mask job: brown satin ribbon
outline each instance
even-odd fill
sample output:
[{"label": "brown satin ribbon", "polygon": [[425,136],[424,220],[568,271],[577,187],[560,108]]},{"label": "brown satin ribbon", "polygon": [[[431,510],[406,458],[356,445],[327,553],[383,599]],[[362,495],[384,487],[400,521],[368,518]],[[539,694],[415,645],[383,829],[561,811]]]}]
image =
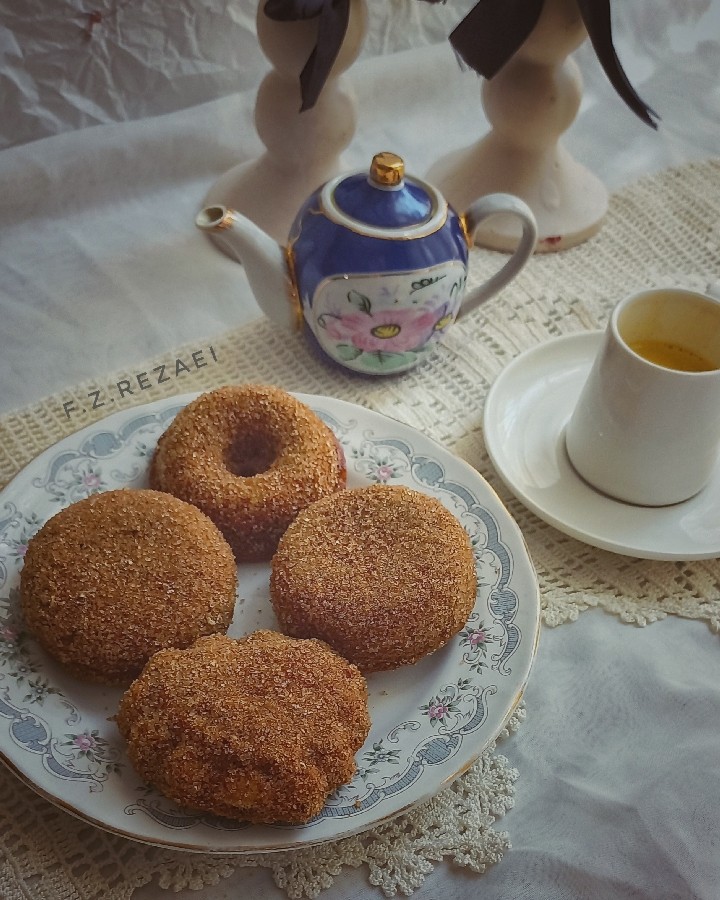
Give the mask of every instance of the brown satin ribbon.
[{"label": "brown satin ribbon", "polygon": [[468,66],[487,79],[491,79],[514,54],[530,34],[539,19],[544,0],[480,0],[459,24],[450,35],[450,43]]},{"label": "brown satin ribbon", "polygon": [[[485,78],[492,78],[523,44],[537,23],[545,0],[479,0],[450,35],[450,42],[465,63]],[[350,0],[265,0],[264,11],[268,17],[278,21],[291,21],[319,17],[317,41],[300,75],[302,103],[301,112],[315,105],[339,52],[346,33],[349,19]],[[618,95],[639,118],[653,128],[657,127],[658,114],[641,99],[630,83],[618,58],[612,39],[610,0],[577,0],[579,10],[600,64]]]},{"label": "brown satin ribbon", "polygon": [[[480,0],[449,36],[451,44],[467,65],[486,78],[491,79],[521,46],[536,25],[543,7],[544,0]],[[577,0],[579,10],[598,59],[614,89],[631,110],[647,124],[656,129],[658,116],[638,95],[630,83],[618,59],[612,38],[610,0]]]},{"label": "brown satin ribbon", "polygon": [[266,0],[264,10],[268,17],[277,21],[296,21],[302,19],[318,18],[318,32],[316,44],[309,57],[300,75],[300,81],[302,102],[301,111],[308,110],[315,105],[340,50],[346,33],[349,19],[350,0]]},{"label": "brown satin ribbon", "polygon": [[657,128],[658,114],[640,98],[630,83],[621,65],[616,53],[612,38],[611,12],[609,0],[576,0],[592,44],[599,61],[613,87],[626,104],[636,115],[653,128]]}]

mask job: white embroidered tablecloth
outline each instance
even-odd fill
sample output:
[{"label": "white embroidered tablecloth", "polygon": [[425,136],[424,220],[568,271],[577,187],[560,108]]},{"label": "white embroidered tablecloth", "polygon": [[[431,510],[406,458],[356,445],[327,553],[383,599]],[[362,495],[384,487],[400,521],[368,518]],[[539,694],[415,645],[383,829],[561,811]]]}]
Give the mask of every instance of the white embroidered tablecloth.
[{"label": "white embroidered tablecloth", "polygon": [[[720,160],[708,160],[648,178],[614,195],[604,229],[594,240],[560,255],[538,256],[502,294],[453,327],[431,358],[411,374],[374,380],[341,373],[316,359],[298,336],[279,334],[263,319],[205,342],[205,367],[177,366],[177,359],[188,361],[201,345],[182,347],[162,358],[56,395],[0,420],[0,483],[5,483],[36,454],[65,435],[103,417],[106,408],[92,409],[87,397],[114,397],[113,410],[166,396],[249,380],[276,384],[286,389],[335,396],[392,416],[429,435],[473,465],[490,482],[519,523],[539,575],[544,623],[552,627],[573,620],[590,607],[600,607],[630,623],[644,625],[671,614],[706,621],[714,631],[720,631],[720,578],[716,561],[645,562],[597,550],[566,536],[535,517],[511,496],[492,469],[482,440],[483,398],[497,374],[517,353],[555,336],[602,327],[613,304],[625,294],[644,287],[673,284],[701,290],[718,278],[720,262]],[[48,805],[5,770],[0,770],[0,897],[124,898],[155,876],[170,888],[209,884],[241,865],[266,865],[290,897],[311,896],[329,885],[344,865],[368,865],[371,881],[389,894],[413,891],[437,862],[444,859],[482,872],[509,848],[509,836],[493,827],[512,804],[517,774],[493,745],[470,771],[430,803],[364,835],[306,850],[248,858],[195,855],[144,847],[106,834]],[[163,365],[173,375],[145,392],[121,395],[118,384]],[[478,250],[472,253],[470,287],[499,264],[498,255]],[[525,712],[519,709],[509,730],[517,728]]]}]

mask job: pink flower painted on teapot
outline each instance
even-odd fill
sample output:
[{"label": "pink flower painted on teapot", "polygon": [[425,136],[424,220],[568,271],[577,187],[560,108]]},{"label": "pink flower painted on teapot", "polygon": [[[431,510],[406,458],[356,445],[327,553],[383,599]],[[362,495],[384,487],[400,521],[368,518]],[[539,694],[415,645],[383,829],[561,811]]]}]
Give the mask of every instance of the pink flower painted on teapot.
[{"label": "pink flower painted on teapot", "polygon": [[429,309],[389,309],[365,313],[352,311],[338,316],[324,315],[320,326],[325,328],[329,337],[338,342],[346,342],[365,352],[380,351],[404,352],[418,348],[425,344],[431,337],[436,324],[446,309],[444,305],[439,312]]},{"label": "pink flower painted on teapot", "polygon": [[465,269],[456,261],[426,270],[427,278],[418,279],[417,273],[393,273],[326,280],[315,296],[313,304],[305,307],[305,316],[322,349],[332,358],[357,371],[372,373],[404,371],[416,364],[420,356],[434,345],[457,316],[465,280]]}]

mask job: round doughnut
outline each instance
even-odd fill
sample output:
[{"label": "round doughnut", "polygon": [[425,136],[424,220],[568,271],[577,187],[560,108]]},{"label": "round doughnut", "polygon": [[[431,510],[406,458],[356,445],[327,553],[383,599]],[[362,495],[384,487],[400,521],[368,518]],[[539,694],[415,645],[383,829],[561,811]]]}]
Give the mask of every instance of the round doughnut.
[{"label": "round doughnut", "polygon": [[369,732],[366,683],[359,670],[318,640],[296,640],[272,631],[258,631],[238,640],[221,635],[200,638],[190,649],[162,651],[155,655],[122,697],[115,721],[126,740],[129,758],[141,777],[183,807],[256,823],[304,823],[321,811],[330,792],[351,779],[355,770],[354,756]]},{"label": "round doughnut", "polygon": [[21,605],[27,627],[44,649],[79,678],[109,684],[126,684],[139,673],[149,658],[160,648],[188,646],[200,636],[227,629],[233,616],[236,593],[237,570],[231,549],[213,523],[196,508],[170,495],[154,491],[124,489],[95,494],[66,508],[49,519],[30,541],[20,579]]},{"label": "round doughnut", "polygon": [[463,627],[475,603],[476,577],[473,554],[467,534],[455,517],[436,499],[408,488],[375,485],[347,490],[323,499],[303,511],[285,533],[272,560],[270,590],[272,603],[283,632],[298,637],[319,637],[366,673],[413,663],[442,646]]},{"label": "round doughnut", "polygon": [[151,464],[150,485],[194,504],[212,519],[229,542],[238,561],[270,560],[282,534],[298,512],[312,502],[345,486],[346,472],[344,454],[332,431],[304,404],[278,388],[254,385],[224,387],[200,396],[181,411],[160,439]]}]

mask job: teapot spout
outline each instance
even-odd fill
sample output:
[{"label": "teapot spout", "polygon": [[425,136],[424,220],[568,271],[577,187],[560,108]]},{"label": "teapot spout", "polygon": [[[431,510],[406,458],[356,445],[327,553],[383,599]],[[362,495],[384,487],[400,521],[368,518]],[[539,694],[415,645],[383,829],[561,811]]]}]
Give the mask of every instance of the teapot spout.
[{"label": "teapot spout", "polygon": [[197,227],[210,234],[236,257],[245,269],[251,289],[263,313],[279,326],[290,329],[297,328],[302,324],[302,313],[296,288],[290,273],[286,251],[253,222],[242,214],[220,205],[213,205],[200,210],[195,220]]}]

